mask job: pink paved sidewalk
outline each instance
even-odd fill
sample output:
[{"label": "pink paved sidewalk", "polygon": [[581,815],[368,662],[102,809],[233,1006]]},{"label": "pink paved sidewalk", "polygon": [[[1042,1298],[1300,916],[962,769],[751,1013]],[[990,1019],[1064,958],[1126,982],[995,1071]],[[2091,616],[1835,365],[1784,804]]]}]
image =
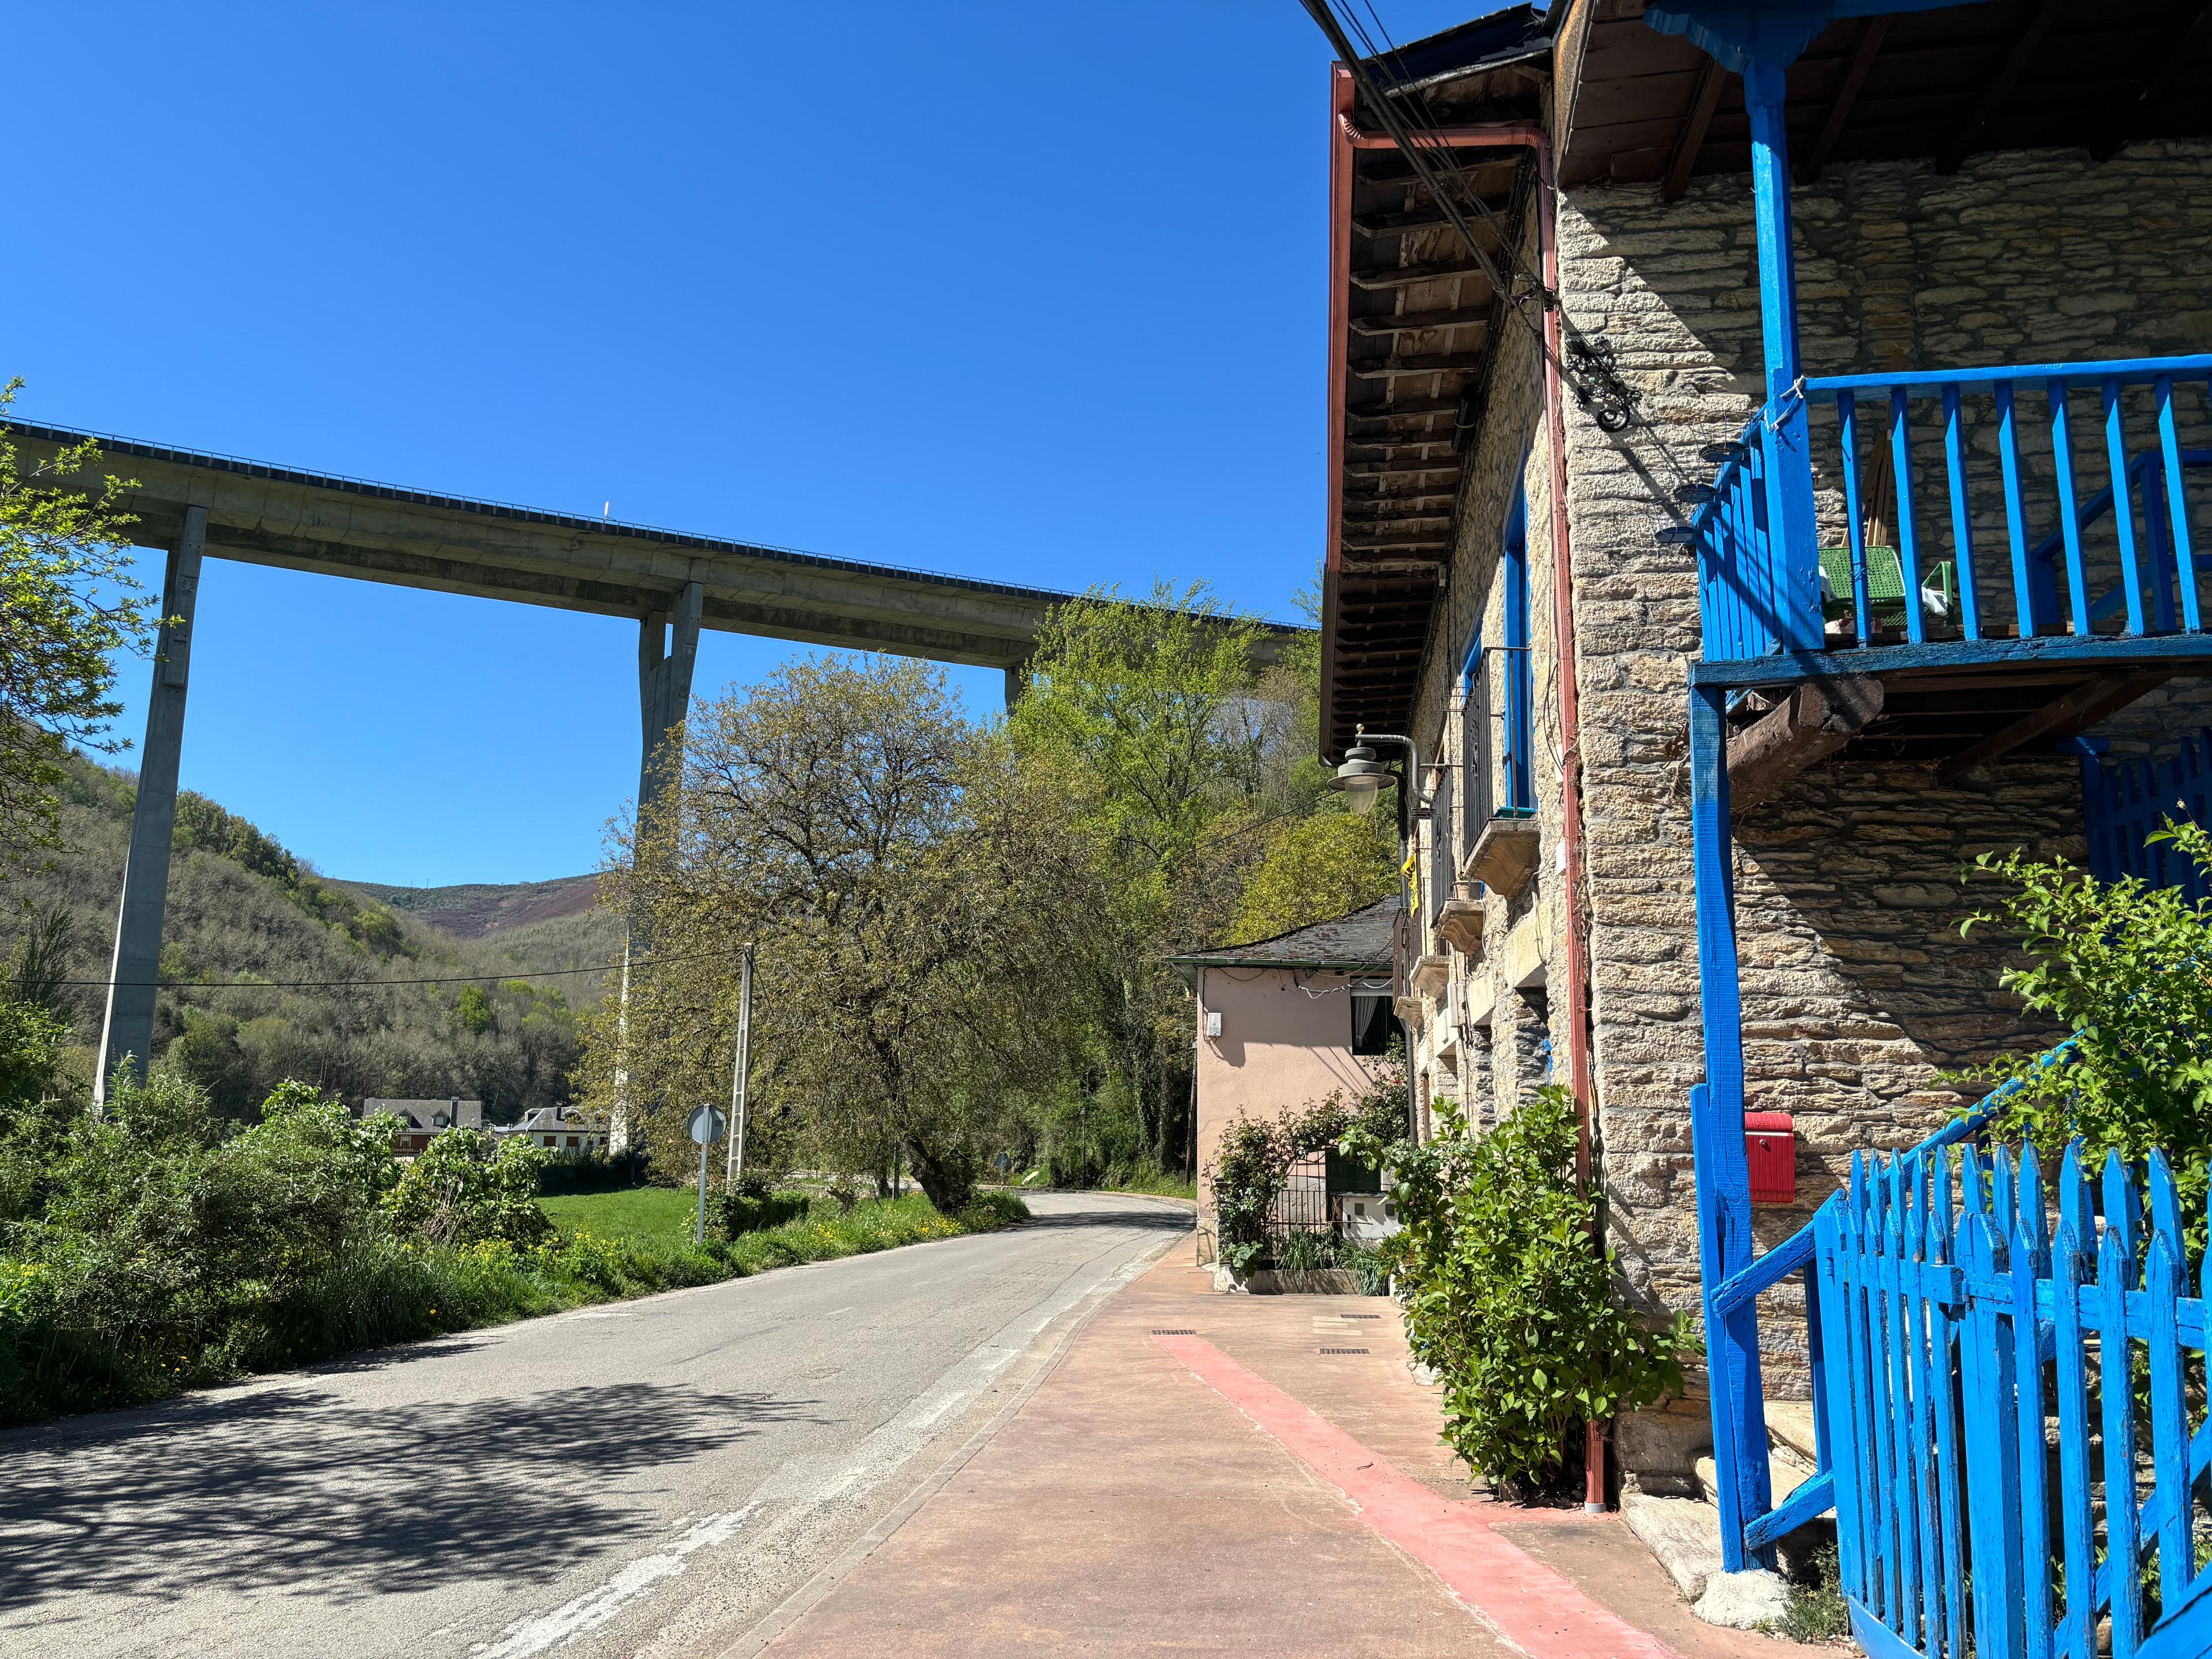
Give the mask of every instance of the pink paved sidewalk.
[{"label": "pink paved sidewalk", "polygon": [[1382,1298],[1223,1297],[1179,1254],[1106,1304],[1021,1411],[895,1534],[769,1646],[775,1659],[842,1659],[893,1636],[902,1656],[972,1656],[1047,1650],[1103,1654],[1243,1652],[1270,1655],[1508,1656],[1518,1649],[1540,1659],[1784,1659],[1812,1650],[1701,1625],[1680,1601],[1662,1571],[1616,1518],[1513,1509],[1478,1496],[1438,1440],[1435,1391],[1413,1382],[1394,1309]]}]

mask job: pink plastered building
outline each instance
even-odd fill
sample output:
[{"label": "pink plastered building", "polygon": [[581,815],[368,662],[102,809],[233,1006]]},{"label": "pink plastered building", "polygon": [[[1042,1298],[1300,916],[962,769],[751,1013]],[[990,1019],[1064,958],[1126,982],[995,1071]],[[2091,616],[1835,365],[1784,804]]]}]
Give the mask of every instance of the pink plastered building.
[{"label": "pink plastered building", "polygon": [[1365,1090],[1399,1030],[1392,998],[1393,933],[1401,907],[1395,896],[1346,915],[1256,943],[1220,947],[1171,959],[1195,991],[1196,1165],[1199,1171],[1201,1255],[1210,1255],[1213,1232],[1209,1176],[1224,1132],[1239,1115],[1276,1119],[1336,1092],[1353,1097]]}]

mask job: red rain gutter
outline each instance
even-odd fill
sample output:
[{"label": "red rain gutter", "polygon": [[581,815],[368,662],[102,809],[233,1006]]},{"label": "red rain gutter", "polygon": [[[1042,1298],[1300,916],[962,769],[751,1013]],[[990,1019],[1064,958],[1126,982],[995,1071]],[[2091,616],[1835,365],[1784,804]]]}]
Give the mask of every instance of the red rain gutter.
[{"label": "red rain gutter", "polygon": [[[1539,125],[1522,123],[1442,128],[1427,136],[1448,148],[1524,147],[1536,154],[1539,183],[1538,227],[1541,283],[1554,300],[1543,309],[1545,407],[1547,420],[1555,632],[1562,751],[1562,841],[1566,877],[1566,1017],[1571,1087],[1577,1120],[1577,1175],[1586,1188],[1592,1176],[1591,1126],[1592,1073],[1578,712],[1578,678],[1566,493],[1557,237],[1557,201],[1553,154],[1547,136]],[[1396,149],[1389,136],[1364,133],[1352,124],[1357,89],[1349,71],[1340,64],[1333,69],[1332,228],[1330,409],[1331,458],[1327,571],[1334,574],[1340,561],[1345,376],[1348,336],[1349,244],[1353,155],[1357,150]],[[1603,1428],[1589,1425],[1585,1508],[1605,1507]],[[1332,585],[1324,583],[1331,597],[1323,617],[1322,665],[1324,695],[1329,684],[1335,619]]]}]

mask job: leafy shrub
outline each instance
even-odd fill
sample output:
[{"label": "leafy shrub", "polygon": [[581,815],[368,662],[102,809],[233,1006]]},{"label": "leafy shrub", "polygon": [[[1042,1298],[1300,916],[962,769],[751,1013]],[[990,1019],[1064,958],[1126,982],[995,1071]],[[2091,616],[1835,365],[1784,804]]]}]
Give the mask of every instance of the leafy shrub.
[{"label": "leafy shrub", "polygon": [[[2064,1058],[2046,1065],[2040,1054],[2014,1054],[1954,1075],[1953,1081],[1969,1085],[2018,1085],[1990,1125],[1994,1137],[2035,1139],[2048,1154],[2078,1135],[2096,1163],[2113,1151],[2133,1164],[2160,1148],[2173,1170],[2193,1250],[2203,1249],[2208,1170],[2212,1164],[2212,900],[2193,904],[2178,889],[2154,887],[2134,877],[2106,884],[2062,861],[2038,862],[2019,853],[1980,856],[1972,868],[2011,884],[2003,899],[1962,923],[1962,933],[1981,926],[2016,935],[2033,965],[2006,969],[2001,982],[2035,1012],[2049,1016],[2075,1034]],[[2152,838],[2169,844],[2212,872],[2212,836],[2196,823],[2171,823]]]},{"label": "leafy shrub", "polygon": [[514,1138],[500,1144],[483,1130],[463,1127],[438,1133],[412,1163],[392,1194],[387,1207],[393,1224],[401,1233],[433,1244],[466,1245],[493,1239],[524,1249],[541,1243],[553,1232],[553,1223],[536,1201],[544,1152]]},{"label": "leafy shrub", "polygon": [[598,1151],[574,1150],[541,1151],[542,1160],[538,1168],[538,1194],[544,1198],[623,1190],[644,1185],[647,1179],[647,1157],[641,1152],[611,1153]]},{"label": "leafy shrub", "polygon": [[1346,1150],[1370,1163],[1388,1156],[1396,1172],[1395,1198],[1402,1230],[1386,1248],[1399,1273],[1412,1351],[1444,1380],[1447,1441],[1474,1469],[1508,1488],[1528,1492],[1564,1474],[1570,1433],[1584,1421],[1606,1421],[1680,1388],[1685,1324],[1654,1330],[1614,1296],[1612,1254],[1598,1255],[1589,1241],[1593,1202],[1577,1191],[1573,1176],[1577,1130],[1571,1096],[1556,1085],[1538,1089],[1494,1129],[1474,1139],[1448,1106],[1439,1137],[1419,1146],[1387,1147],[1368,1131],[1346,1136]]},{"label": "leafy shrub", "polygon": [[755,1197],[739,1191],[724,1194],[720,1200],[720,1224],[724,1237],[733,1240],[741,1235],[780,1226],[806,1216],[811,1205],[811,1194],[798,1191],[775,1193]]},{"label": "leafy shrub", "polygon": [[990,1231],[1032,1218],[1032,1213],[1024,1202],[1012,1194],[1002,1191],[979,1191],[957,1216],[962,1227],[971,1231]]},{"label": "leafy shrub", "polygon": [[1367,1151],[1358,1156],[1375,1169],[1388,1163],[1407,1132],[1407,1091],[1403,1065],[1393,1060],[1363,1095],[1348,1103],[1340,1091],[1275,1123],[1240,1115],[1229,1125],[1206,1175],[1217,1218],[1219,1256],[1239,1276],[1275,1263],[1277,1247],[1270,1237],[1267,1218],[1291,1166],[1303,1158],[1336,1147],[1353,1136]]}]

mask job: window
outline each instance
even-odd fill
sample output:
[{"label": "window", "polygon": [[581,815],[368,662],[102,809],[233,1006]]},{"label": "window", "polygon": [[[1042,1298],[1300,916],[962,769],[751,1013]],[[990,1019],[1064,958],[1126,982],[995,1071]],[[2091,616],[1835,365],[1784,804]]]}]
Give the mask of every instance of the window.
[{"label": "window", "polygon": [[1395,1033],[1395,1012],[1390,995],[1355,993],[1349,998],[1352,1017],[1352,1052],[1356,1055],[1379,1056],[1388,1053]]},{"label": "window", "polygon": [[1488,734],[1490,699],[1484,668],[1484,648],[1479,624],[1463,661],[1461,680],[1462,722],[1460,747],[1462,810],[1471,844],[1480,835],[1480,827],[1491,817]]},{"label": "window", "polygon": [[1502,737],[1505,793],[1500,813],[1517,817],[1533,813],[1534,805],[1531,768],[1533,744],[1533,684],[1529,644],[1529,592],[1527,544],[1528,510],[1525,488],[1518,488],[1505,526],[1503,566],[1504,582],[1504,665],[1506,716]]}]

